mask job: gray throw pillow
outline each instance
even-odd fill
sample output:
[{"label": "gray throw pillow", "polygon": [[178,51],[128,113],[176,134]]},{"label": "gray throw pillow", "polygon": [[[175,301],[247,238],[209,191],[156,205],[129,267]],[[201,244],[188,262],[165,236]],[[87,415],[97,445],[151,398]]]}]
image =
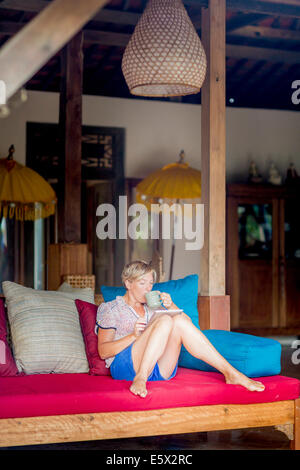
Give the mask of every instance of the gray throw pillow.
[{"label": "gray throw pillow", "polygon": [[85,351],[85,347],[80,325],[79,317],[75,303],[75,299],[80,297],[77,292],[73,294],[54,291],[40,291],[25,287],[9,281],[3,281],[2,286],[6,300],[8,317],[10,326],[14,356],[18,369],[28,374],[57,373],[87,373],[89,369]]},{"label": "gray throw pillow", "polygon": [[79,299],[87,302],[94,303],[94,290],[91,288],[78,288],[71,286],[68,282],[64,282],[58,287],[57,291],[66,293],[70,293],[74,295],[74,299]]}]

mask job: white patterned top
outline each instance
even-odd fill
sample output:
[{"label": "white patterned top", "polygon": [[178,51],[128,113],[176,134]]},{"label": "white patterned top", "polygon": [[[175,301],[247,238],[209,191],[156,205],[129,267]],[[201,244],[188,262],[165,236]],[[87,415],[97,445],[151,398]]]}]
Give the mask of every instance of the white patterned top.
[{"label": "white patterned top", "polygon": [[[132,307],[127,304],[122,296],[117,296],[115,300],[101,304],[98,308],[97,313],[95,331],[97,335],[98,331],[98,328],[109,329],[113,328],[116,332],[114,340],[117,340],[132,333],[134,329],[134,326],[139,316]],[[154,312],[146,304],[144,304],[146,325],[149,322]],[[105,359],[106,367],[110,367],[115,357],[115,356]]]}]

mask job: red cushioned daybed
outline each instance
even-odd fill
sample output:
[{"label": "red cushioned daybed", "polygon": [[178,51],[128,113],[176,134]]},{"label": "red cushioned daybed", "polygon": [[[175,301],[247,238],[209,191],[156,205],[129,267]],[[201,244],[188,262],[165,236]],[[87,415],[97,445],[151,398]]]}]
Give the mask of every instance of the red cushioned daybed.
[{"label": "red cushioned daybed", "polygon": [[292,448],[300,450],[300,382],[295,379],[281,376],[265,377],[259,379],[265,384],[265,392],[250,392],[240,386],[225,384],[223,374],[179,368],[177,376],[169,382],[152,382],[148,384],[148,395],[144,399],[133,395],[129,390],[130,382],[113,380],[111,376],[98,376],[86,374],[51,374],[29,375],[14,377],[0,377],[0,445],[5,447],[10,446],[119,438],[184,433],[266,426],[279,426],[288,433],[292,441]]}]

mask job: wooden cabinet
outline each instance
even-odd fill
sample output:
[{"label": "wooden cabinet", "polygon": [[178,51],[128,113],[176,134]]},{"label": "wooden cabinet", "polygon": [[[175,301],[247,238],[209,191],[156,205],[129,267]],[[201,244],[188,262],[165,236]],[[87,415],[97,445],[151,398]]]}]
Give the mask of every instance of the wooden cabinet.
[{"label": "wooden cabinet", "polygon": [[232,184],[227,186],[227,238],[226,277],[227,293],[231,298],[231,326],[233,330],[261,334],[299,334],[300,328],[300,188],[289,188],[284,186]]}]

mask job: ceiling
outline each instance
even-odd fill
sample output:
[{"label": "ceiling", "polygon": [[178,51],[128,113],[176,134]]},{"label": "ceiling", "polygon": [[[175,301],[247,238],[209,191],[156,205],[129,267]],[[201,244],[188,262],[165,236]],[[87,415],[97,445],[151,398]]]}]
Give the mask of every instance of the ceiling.
[{"label": "ceiling", "polygon": [[[300,111],[300,105],[293,104],[291,97],[293,92],[291,85],[294,80],[300,80],[300,0],[227,0],[226,21],[226,106],[277,109]],[[121,61],[125,47],[146,4],[146,0],[112,0],[84,27],[84,63],[83,94],[141,99],[130,95],[121,70]],[[0,47],[48,4],[48,0],[0,0]],[[25,85],[28,90],[58,92],[60,88],[60,54],[58,53]],[[208,0],[184,0],[185,7],[200,37],[201,37],[201,9]],[[162,99],[197,104],[201,103],[201,93],[184,97]]]}]

